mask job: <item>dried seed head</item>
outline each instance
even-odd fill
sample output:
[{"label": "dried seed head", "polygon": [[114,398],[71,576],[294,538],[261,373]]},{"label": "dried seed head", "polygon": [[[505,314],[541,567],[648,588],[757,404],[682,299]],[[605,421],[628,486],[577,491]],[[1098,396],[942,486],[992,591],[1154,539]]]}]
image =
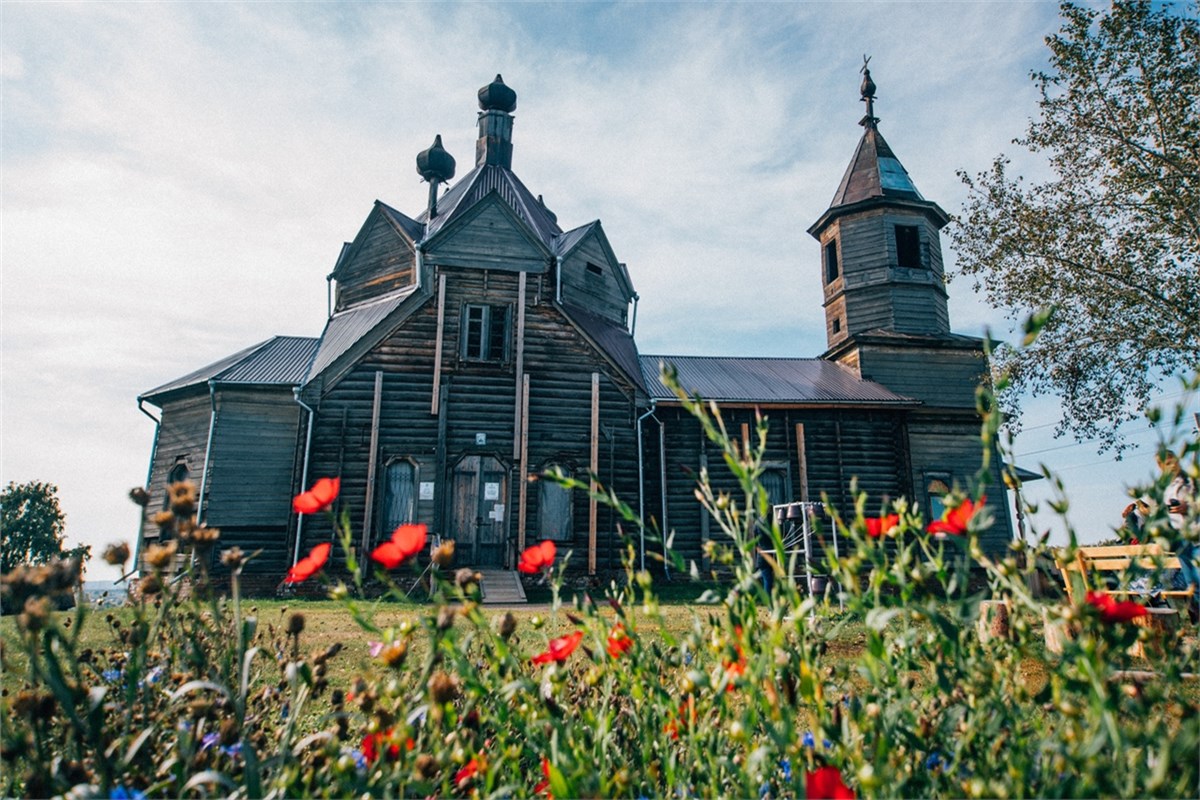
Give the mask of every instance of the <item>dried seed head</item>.
[{"label": "dried seed head", "polygon": [[434,564],[443,569],[447,568],[453,563],[455,551],[455,542],[452,540],[442,542],[433,552],[431,558]]},{"label": "dried seed head", "polygon": [[456,614],[454,609],[448,606],[442,606],[439,610],[437,620],[437,628],[442,631],[450,629],[454,624]]},{"label": "dried seed head", "polygon": [[403,664],[407,655],[407,643],[402,640],[393,642],[384,648],[380,653],[379,657],[381,661],[389,667],[395,669],[399,669]]},{"label": "dried seed head", "polygon": [[167,489],[168,495],[168,501],[172,512],[179,517],[189,517],[195,510],[197,495],[196,486],[189,481],[180,481],[169,485]]},{"label": "dried seed head", "polygon": [[120,566],[123,565],[130,559],[130,548],[127,542],[110,543],[103,552],[102,557],[107,564]]},{"label": "dried seed head", "polygon": [[164,510],[156,513],[152,519],[153,523],[161,529],[167,528],[173,525],[175,520],[174,514],[169,511]]},{"label": "dried seed head", "polygon": [[511,612],[506,612],[504,615],[498,618],[498,631],[501,637],[507,640],[515,631],[517,627],[517,620]]},{"label": "dried seed head", "polygon": [[193,526],[191,533],[192,542],[198,549],[209,549],[220,539],[220,533],[219,529],[206,526]]},{"label": "dried seed head", "polygon": [[438,773],[438,767],[436,759],[431,755],[424,753],[417,756],[415,763],[416,769],[421,778],[428,780],[433,779]]},{"label": "dried seed head", "polygon": [[149,597],[159,594],[162,590],[162,584],[158,576],[152,574],[144,577],[139,581],[137,588],[140,595]]},{"label": "dried seed head", "polygon": [[146,550],[145,559],[147,565],[156,570],[163,570],[169,567],[177,551],[177,543],[173,540],[161,545],[152,545]]},{"label": "dried seed head", "polygon": [[142,487],[136,487],[130,490],[129,495],[130,499],[136,504],[142,507],[146,507],[151,499],[148,491]]},{"label": "dried seed head", "polygon": [[230,746],[235,743],[238,739],[239,730],[237,720],[232,717],[227,717],[219,724],[219,730],[220,744],[224,746]]},{"label": "dried seed head", "polygon": [[429,678],[428,687],[432,699],[435,703],[442,704],[453,701],[458,693],[458,682],[456,678],[442,670],[438,670]]},{"label": "dried seed head", "polygon": [[286,633],[291,636],[298,636],[304,629],[306,620],[304,615],[299,612],[295,612],[288,617],[286,625]]},{"label": "dried seed head", "polygon": [[34,633],[44,628],[49,621],[51,611],[49,597],[40,596],[27,599],[24,605],[24,610],[17,618],[17,623],[20,628]]},{"label": "dried seed head", "polygon": [[235,546],[222,552],[221,561],[224,566],[231,570],[235,570],[241,567],[245,561],[245,557],[243,552],[239,547]]}]

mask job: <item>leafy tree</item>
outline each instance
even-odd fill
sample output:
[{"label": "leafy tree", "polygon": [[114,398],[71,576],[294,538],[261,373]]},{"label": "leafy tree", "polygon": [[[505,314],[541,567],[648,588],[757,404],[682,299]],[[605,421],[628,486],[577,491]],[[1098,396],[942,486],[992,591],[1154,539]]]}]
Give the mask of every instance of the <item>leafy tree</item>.
[{"label": "leafy tree", "polygon": [[1009,370],[1014,388],[1004,400],[1009,411],[1017,411],[1016,393],[1059,394],[1064,408],[1057,432],[1100,441],[1100,450],[1124,447],[1119,427],[1145,409],[1157,384],[1164,376],[1193,370],[1200,361],[1200,31],[1194,5],[1119,3],[1104,11],[1062,4],[1060,33],[1047,38],[1050,70],[1030,75],[1040,90],[1039,115],[1015,143],[1046,159],[1051,177],[1040,183],[1009,177],[1010,159],[997,156],[990,170],[974,176],[958,172],[970,194],[952,233],[961,274],[973,277],[976,290],[1015,321],[1042,307],[1052,309],[1039,336],[1027,349],[999,352],[998,367]]},{"label": "leafy tree", "polygon": [[10,481],[0,494],[0,530],[2,537],[0,544],[0,571],[7,572],[20,564],[40,563],[76,552],[63,552],[65,517],[60,507],[55,485],[39,481],[18,484]]}]

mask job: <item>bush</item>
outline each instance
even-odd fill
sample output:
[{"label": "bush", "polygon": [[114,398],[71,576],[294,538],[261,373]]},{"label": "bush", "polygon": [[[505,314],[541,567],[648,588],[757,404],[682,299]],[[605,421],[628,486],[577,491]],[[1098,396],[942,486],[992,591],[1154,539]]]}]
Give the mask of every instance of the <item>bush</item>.
[{"label": "bush", "polygon": [[[741,483],[739,497],[714,493],[702,476],[696,495],[724,535],[709,555],[731,577],[692,609],[690,626],[681,632],[666,623],[651,575],[638,571],[629,545],[624,581],[565,604],[558,593],[572,556],[534,547],[522,559],[525,570],[544,575],[553,597],[549,619],[484,615],[474,573],[434,571],[433,598],[413,622],[387,627],[379,621],[388,601],[403,596],[392,577],[424,544],[424,530],[405,525],[364,564],[357,560],[347,516],[337,521],[346,580],[331,579],[322,572],[331,548],[317,548],[286,579],[322,582],[374,645],[374,669],[344,684],[329,677],[340,647],[305,653],[305,617],[295,612],[280,629],[261,629],[239,598],[240,550],[223,554],[232,576],[229,596],[213,593],[179,554],[217,541],[212,530],[197,536],[185,502],[173,522],[181,543],[152,548],[129,613],[108,615],[112,646],[89,649],[80,644],[86,606],[67,616],[51,614],[45,605],[58,583],[6,575],[6,587],[26,598],[6,660],[23,653],[26,682],[3,701],[4,794],[99,796],[468,796],[1000,797],[1197,796],[1200,729],[1196,687],[1184,675],[1199,672],[1195,636],[1177,632],[1158,644],[1151,666],[1128,652],[1152,633],[1128,621],[1138,610],[1097,593],[1075,606],[1035,599],[1026,586],[1038,560],[1055,555],[1044,540],[991,557],[977,546],[992,517],[984,499],[970,489],[947,499],[948,516],[927,524],[903,498],[885,509],[867,509],[862,495],[851,517],[830,516],[847,549],[822,566],[834,580],[824,598],[812,598],[788,578],[789,565],[766,560],[776,579],[768,592],[756,567],[755,539],[764,528],[779,551],[784,543],[758,478],[760,452],[726,436],[716,408],[686,401]],[[1005,604],[1011,624],[1006,634],[982,641],[975,628],[984,599]],[[1047,657],[1042,641],[1042,618],[1070,633],[1060,657]],[[1156,528],[1168,548],[1198,533],[1194,503],[1184,531]],[[1200,444],[1193,438],[1182,446],[1184,468],[1195,478]],[[985,413],[984,444],[989,453],[1000,421]],[[372,575],[390,589],[380,599],[363,599]],[[628,507],[601,491],[635,531],[638,522]],[[335,503],[336,485],[318,492],[321,508]],[[567,487],[587,491],[587,483],[558,477]]]}]

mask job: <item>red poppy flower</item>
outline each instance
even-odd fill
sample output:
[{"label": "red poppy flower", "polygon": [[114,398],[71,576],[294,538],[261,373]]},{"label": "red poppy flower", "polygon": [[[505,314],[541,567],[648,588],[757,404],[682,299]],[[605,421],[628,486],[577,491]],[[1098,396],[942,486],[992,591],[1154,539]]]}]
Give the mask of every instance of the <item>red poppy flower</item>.
[{"label": "red poppy flower", "polygon": [[964,535],[967,531],[969,522],[982,507],[986,501],[986,497],[982,495],[977,503],[969,499],[965,499],[956,507],[947,511],[942,518],[930,523],[927,527],[927,532],[935,534],[941,533],[955,535]]},{"label": "red poppy flower", "polygon": [[538,574],[542,569],[552,567],[556,554],[556,547],[553,541],[545,540],[539,544],[526,549],[522,552],[518,565],[518,571],[527,574]]},{"label": "red poppy flower", "polygon": [[382,543],[372,551],[371,558],[382,565],[387,569],[394,569],[424,549],[427,539],[427,527],[423,524],[404,524],[395,529],[390,539]]},{"label": "red poppy flower", "polygon": [[870,517],[865,519],[866,531],[868,535],[873,538],[878,538],[889,533],[899,525],[899,516],[896,514],[890,514],[882,517]]},{"label": "red poppy flower", "polygon": [[386,755],[387,761],[395,761],[399,759],[400,753],[399,743],[392,741],[393,728],[386,731],[367,734],[363,739],[361,748],[364,757],[368,763],[373,763],[382,755]]},{"label": "red poppy flower", "polygon": [[1128,622],[1134,619],[1148,614],[1146,607],[1134,601],[1118,601],[1110,595],[1104,592],[1089,591],[1086,595],[1086,602],[1098,610],[1102,619],[1105,623]]},{"label": "red poppy flower", "polygon": [[297,583],[302,582],[312,577],[319,572],[328,560],[332,547],[331,543],[321,543],[312,548],[309,555],[297,561],[289,570],[284,580],[287,583]]},{"label": "red poppy flower", "polygon": [[805,790],[807,800],[854,800],[855,796],[854,792],[843,783],[840,771],[836,767],[827,765],[819,768],[815,771],[806,773]]},{"label": "red poppy flower", "polygon": [[563,662],[571,655],[581,642],[584,635],[582,631],[577,631],[569,635],[554,639],[549,642],[547,651],[533,657],[532,663],[539,664],[554,662]]},{"label": "red poppy flower", "polygon": [[607,639],[606,649],[609,655],[614,658],[618,658],[633,646],[633,640],[626,634],[622,624],[618,622],[612,629]]},{"label": "red poppy flower", "polygon": [[340,478],[330,478],[326,477],[320,479],[307,491],[295,496],[293,500],[293,508],[295,512],[303,514],[313,514],[328,508],[336,499],[340,490]]},{"label": "red poppy flower", "polygon": [[481,766],[477,758],[472,758],[469,762],[456,773],[454,780],[455,788],[460,788],[466,783],[478,774]]},{"label": "red poppy flower", "polygon": [[671,739],[675,740],[679,738],[680,730],[695,725],[697,717],[694,697],[689,695],[679,708],[679,713],[677,719],[668,721],[664,727],[664,732],[668,734]]},{"label": "red poppy flower", "polygon": [[549,799],[553,800],[553,795],[549,793],[550,777],[550,763],[547,757],[543,756],[541,767],[544,779],[535,786],[534,790],[534,794],[539,794],[545,791]]}]

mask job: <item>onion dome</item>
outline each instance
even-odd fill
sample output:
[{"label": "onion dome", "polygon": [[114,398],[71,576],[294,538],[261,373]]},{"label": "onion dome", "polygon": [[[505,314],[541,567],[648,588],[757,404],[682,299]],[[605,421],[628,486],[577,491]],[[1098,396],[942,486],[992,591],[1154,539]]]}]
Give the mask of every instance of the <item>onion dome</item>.
[{"label": "onion dome", "polygon": [[874,98],[877,88],[871,77],[869,69],[864,66],[862,70],[864,77],[860,89],[861,95],[863,99]]},{"label": "onion dome", "polygon": [[435,135],[435,139],[431,147],[419,153],[416,158],[417,171],[422,178],[431,183],[445,182],[454,177],[456,164],[454,159],[443,147],[440,135]]},{"label": "onion dome", "polygon": [[501,74],[497,74],[493,82],[481,88],[478,93],[478,100],[480,108],[485,111],[494,110],[510,113],[515,109],[517,100],[516,92],[504,84]]}]

